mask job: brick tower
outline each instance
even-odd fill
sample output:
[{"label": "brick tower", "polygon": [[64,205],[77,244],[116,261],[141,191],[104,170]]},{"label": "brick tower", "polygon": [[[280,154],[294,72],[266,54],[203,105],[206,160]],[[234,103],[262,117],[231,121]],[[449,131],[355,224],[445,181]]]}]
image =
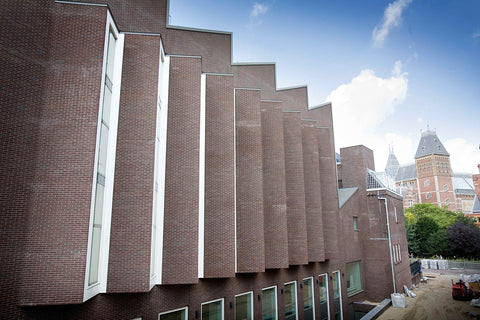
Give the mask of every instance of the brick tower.
[{"label": "brick tower", "polygon": [[455,211],[455,196],[452,179],[452,172],[450,162],[450,156],[435,132],[427,129],[427,131],[422,133],[421,138],[415,156],[415,161],[418,180],[418,187],[420,192],[419,196],[422,203],[433,203],[441,207],[446,206],[448,210]]}]

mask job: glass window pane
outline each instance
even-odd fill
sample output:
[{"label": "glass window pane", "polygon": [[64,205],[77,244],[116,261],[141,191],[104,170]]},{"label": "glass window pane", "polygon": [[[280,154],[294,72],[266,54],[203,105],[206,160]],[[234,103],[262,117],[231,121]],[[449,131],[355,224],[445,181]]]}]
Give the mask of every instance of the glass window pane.
[{"label": "glass window pane", "polygon": [[98,173],[104,176],[105,176],[106,170],[107,151],[108,147],[108,128],[102,123],[101,127],[100,140],[100,144],[98,160]]},{"label": "glass window pane", "polygon": [[304,312],[304,320],[312,320],[314,319],[314,315],[313,294],[313,278],[303,279],[303,290]]},{"label": "glass window pane", "polygon": [[[359,261],[351,263],[347,263],[347,289],[348,295],[349,295],[353,294],[362,290],[361,280],[360,267],[360,261]],[[395,259],[397,259],[396,254],[395,255]],[[396,250],[394,250],[394,253],[396,253]]]},{"label": "glass window pane", "polygon": [[91,251],[90,261],[89,284],[90,285],[94,284],[98,282],[98,275],[99,257],[100,249],[101,231],[101,227],[98,228],[96,227],[93,228],[93,233]]},{"label": "glass window pane", "polygon": [[101,227],[102,223],[103,211],[104,191],[104,186],[100,184],[97,184],[96,189],[95,203],[94,214],[94,225],[98,227]]},{"label": "glass window pane", "polygon": [[103,102],[102,119],[107,125],[110,123],[110,114],[112,97],[112,93],[108,86],[104,86],[104,98]]},{"label": "glass window pane", "polygon": [[328,296],[328,279],[326,274],[324,275],[319,276],[319,280],[320,304],[320,319],[323,320],[329,319],[329,315]]},{"label": "glass window pane", "polygon": [[113,79],[114,61],[115,54],[114,56],[115,50],[116,40],[113,34],[110,31],[108,47],[107,60],[107,68],[106,72],[110,79]]},{"label": "glass window pane", "polygon": [[265,320],[276,320],[276,292],[275,288],[271,288],[267,289],[263,289],[262,292],[262,319]]},{"label": "glass window pane", "polygon": [[185,320],[186,318],[186,313],[185,309],[181,309],[183,310],[178,310],[176,311],[163,314],[162,313],[159,317],[160,320]]},{"label": "glass window pane", "polygon": [[328,297],[327,284],[327,275],[323,275],[319,277],[320,296],[320,302],[324,302],[327,301]]},{"label": "glass window pane", "polygon": [[235,320],[251,320],[252,318],[252,294],[250,293],[248,294],[241,295],[235,297]]},{"label": "glass window pane", "polygon": [[212,302],[210,303],[202,304],[202,315],[201,319],[204,320],[221,320],[223,314],[222,309],[222,305],[223,301],[221,300],[219,301]]},{"label": "glass window pane", "polygon": [[296,319],[296,283],[287,283],[289,284],[285,284],[284,292],[285,306],[285,319],[288,320],[292,320]]}]

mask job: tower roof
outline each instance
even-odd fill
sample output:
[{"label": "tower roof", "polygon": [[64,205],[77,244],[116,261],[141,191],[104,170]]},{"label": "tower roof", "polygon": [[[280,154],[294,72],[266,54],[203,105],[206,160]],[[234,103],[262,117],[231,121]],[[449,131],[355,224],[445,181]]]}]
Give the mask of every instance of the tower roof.
[{"label": "tower roof", "polygon": [[449,154],[437,136],[435,131],[426,130],[428,131],[422,133],[421,138],[415,155],[415,159],[425,156],[430,155],[444,155],[449,156]]},{"label": "tower roof", "polygon": [[396,176],[399,169],[400,165],[394,153],[392,148],[390,148],[390,152],[389,155],[385,169],[385,172],[392,177],[394,177]]}]

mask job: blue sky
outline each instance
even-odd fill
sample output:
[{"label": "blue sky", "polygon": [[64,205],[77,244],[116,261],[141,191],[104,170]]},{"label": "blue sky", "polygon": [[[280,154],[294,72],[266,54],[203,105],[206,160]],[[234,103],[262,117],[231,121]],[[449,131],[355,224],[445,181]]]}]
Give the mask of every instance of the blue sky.
[{"label": "blue sky", "polygon": [[277,69],[277,87],[285,87],[307,84],[309,93],[309,104],[313,106],[329,101],[333,106],[336,149],[352,145],[363,144],[375,151],[375,164],[378,171],[384,171],[390,143],[401,164],[411,163],[419,141],[421,130],[434,129],[450,154],[453,170],[459,172],[479,173],[476,165],[480,162],[480,0],[407,0],[385,1],[380,0],[358,1],[297,1],[275,0],[258,1],[170,0],[170,23],[176,25],[233,32],[233,62],[275,62]]}]

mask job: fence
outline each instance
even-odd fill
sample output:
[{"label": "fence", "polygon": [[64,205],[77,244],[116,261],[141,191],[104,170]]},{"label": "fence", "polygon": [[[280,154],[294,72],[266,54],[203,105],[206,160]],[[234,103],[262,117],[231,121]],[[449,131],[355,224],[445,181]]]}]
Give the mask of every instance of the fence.
[{"label": "fence", "polygon": [[425,259],[421,259],[421,265],[422,269],[445,270],[456,270],[461,271],[465,273],[480,273],[480,262],[461,261],[453,260],[447,260]]}]

